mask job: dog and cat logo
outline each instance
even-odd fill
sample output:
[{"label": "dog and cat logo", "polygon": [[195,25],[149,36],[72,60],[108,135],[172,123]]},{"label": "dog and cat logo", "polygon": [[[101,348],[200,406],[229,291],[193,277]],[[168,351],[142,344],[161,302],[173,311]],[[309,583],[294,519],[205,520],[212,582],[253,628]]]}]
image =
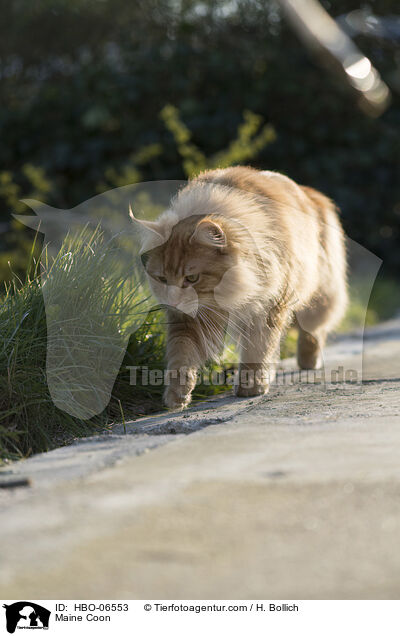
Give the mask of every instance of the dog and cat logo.
[{"label": "dog and cat logo", "polygon": [[13,634],[16,629],[48,629],[49,619],[51,612],[47,609],[31,601],[20,601],[9,605],[5,604],[2,606],[5,608],[6,618],[6,626],[8,633]]}]

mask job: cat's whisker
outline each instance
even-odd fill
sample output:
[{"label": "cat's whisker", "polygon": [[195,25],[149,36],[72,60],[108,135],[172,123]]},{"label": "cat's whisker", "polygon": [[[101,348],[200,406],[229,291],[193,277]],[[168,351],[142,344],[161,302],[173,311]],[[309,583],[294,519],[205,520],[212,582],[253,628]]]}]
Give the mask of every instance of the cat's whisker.
[{"label": "cat's whisker", "polygon": [[[251,345],[251,341],[247,334],[245,328],[239,325],[231,320],[228,320],[227,325],[227,329],[232,329],[237,332],[242,341],[247,341]],[[205,308],[214,313],[218,316],[226,320],[225,316],[213,308],[207,305],[201,305]],[[234,335],[228,331],[229,335]],[[243,322],[242,318],[239,319]]]},{"label": "cat's whisker", "polygon": [[199,322],[198,324],[199,328],[199,332],[201,336],[203,343],[204,351],[208,353],[209,347],[207,343],[207,340],[205,336],[204,331]]},{"label": "cat's whisker", "polygon": [[216,333],[215,327],[216,327],[205,313],[200,310],[198,313],[199,317],[199,320],[204,323],[204,325],[207,329],[211,335],[215,333]]},{"label": "cat's whisker", "polygon": [[205,350],[207,353],[207,357],[213,358],[216,354],[219,349],[223,346],[223,340],[219,342],[220,339],[218,335],[214,333],[210,326],[209,327],[204,321],[202,325],[199,322],[199,327],[204,343]]},{"label": "cat's whisker", "polygon": [[217,318],[223,317],[223,321],[217,321],[205,311],[201,311],[201,315],[204,321],[211,326],[214,331],[219,330],[219,331],[224,330],[226,321],[225,321],[223,316],[217,316]]},{"label": "cat's whisker", "polygon": [[199,322],[202,321],[203,323],[203,327],[200,323],[200,328],[205,330],[208,334],[210,340],[215,342],[219,347],[223,346],[224,342],[224,334],[217,328],[221,326],[213,323],[209,316],[207,316],[200,308],[199,312]]},{"label": "cat's whisker", "polygon": [[[212,304],[211,305],[202,303],[202,307],[203,306],[213,311],[225,319],[229,319],[230,316],[237,316],[241,322],[244,322],[243,317],[243,313],[240,313],[240,311],[232,308],[226,311],[221,308],[220,305]],[[221,312],[225,311],[225,313]]]},{"label": "cat's whisker", "polygon": [[[218,335],[218,339],[220,342],[221,349],[225,344],[226,336],[227,334],[236,345],[240,344],[243,349],[247,349],[247,346],[251,346],[253,344],[246,331],[237,324],[233,323],[230,320],[228,323],[224,322],[223,327],[223,331],[220,331]],[[212,328],[214,333],[215,326],[213,324]],[[222,328],[222,325],[219,324],[216,326]],[[208,311],[213,311],[211,307]],[[205,318],[202,319],[206,322]]]}]

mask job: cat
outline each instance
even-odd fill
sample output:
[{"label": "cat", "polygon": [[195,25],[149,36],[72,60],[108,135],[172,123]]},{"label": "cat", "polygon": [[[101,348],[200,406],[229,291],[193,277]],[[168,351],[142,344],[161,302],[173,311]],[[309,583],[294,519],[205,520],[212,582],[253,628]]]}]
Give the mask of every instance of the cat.
[{"label": "cat", "polygon": [[220,354],[228,324],[238,340],[240,359],[236,396],[241,397],[265,394],[273,380],[282,334],[293,321],[298,329],[297,361],[301,369],[315,369],[321,364],[321,351],[327,335],[343,317],[347,302],[346,261],[345,238],[334,203],[319,191],[300,185],[280,173],[240,166],[206,171],[188,182],[171,201],[171,206],[152,222],[131,218],[140,230],[142,259],[151,288],[158,301],[166,307],[168,326],[166,353],[168,378],[163,401],[169,409],[181,409],[189,404],[199,368],[208,360],[216,359]]}]

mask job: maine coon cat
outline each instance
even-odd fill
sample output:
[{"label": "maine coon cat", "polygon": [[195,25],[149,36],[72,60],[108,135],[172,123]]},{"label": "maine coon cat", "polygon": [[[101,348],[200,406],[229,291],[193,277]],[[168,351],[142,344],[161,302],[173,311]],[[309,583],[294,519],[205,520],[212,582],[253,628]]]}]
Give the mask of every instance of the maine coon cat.
[{"label": "maine coon cat", "polygon": [[168,318],[167,361],[169,380],[164,393],[164,403],[170,408],[182,408],[190,402],[198,368],[206,361],[219,356],[227,327],[231,325],[240,350],[240,362],[236,395],[251,396],[265,393],[273,377],[274,368],[279,358],[279,343],[284,330],[294,321],[299,331],[297,359],[300,368],[316,368],[320,363],[320,353],[328,332],[334,328],[343,316],[347,301],[344,235],[332,200],[312,188],[301,186],[282,174],[245,167],[234,167],[204,172],[190,182],[172,199],[170,207],[155,222],[132,220],[140,227],[142,239],[142,258],[153,293],[166,308]]}]

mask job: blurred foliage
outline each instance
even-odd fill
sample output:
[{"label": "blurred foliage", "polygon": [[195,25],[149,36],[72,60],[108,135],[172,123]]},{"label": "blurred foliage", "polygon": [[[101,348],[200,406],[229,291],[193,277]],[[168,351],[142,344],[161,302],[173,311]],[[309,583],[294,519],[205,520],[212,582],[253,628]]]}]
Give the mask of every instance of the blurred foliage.
[{"label": "blurred foliage", "polygon": [[[6,170],[0,172],[0,199],[12,213],[22,213],[26,211],[26,206],[20,199],[25,198],[37,199],[45,202],[52,190],[52,185],[41,168],[28,163],[21,166],[19,183],[15,182],[12,173]],[[20,274],[29,274],[30,267],[33,263],[32,254],[32,241],[19,222],[13,219],[9,221],[8,230],[3,239],[3,250],[0,254],[0,280],[10,280],[13,276],[13,272]],[[38,258],[39,251],[35,240],[34,257]]]},{"label": "blurred foliage", "polygon": [[[362,328],[364,326],[371,326],[383,320],[387,320],[391,318],[398,312],[400,305],[400,287],[397,280],[386,277],[379,273],[376,279],[370,296],[368,297],[370,290],[370,281],[366,280],[361,277],[353,282],[350,292],[350,301],[346,315],[340,326],[340,331],[345,332]],[[366,309],[366,299],[368,299],[368,306]]]},{"label": "blurred foliage", "polygon": [[[21,197],[36,197],[56,207],[71,208],[102,190],[142,180],[182,179],[204,167],[246,162],[264,169],[280,170],[302,183],[321,189],[336,200],[341,208],[346,231],[355,240],[382,257],[386,269],[395,276],[400,270],[399,232],[400,228],[400,146],[397,142],[400,119],[399,95],[394,89],[392,106],[380,119],[370,119],[358,110],[354,95],[342,81],[319,66],[282,17],[275,0],[133,0],[35,0],[0,0],[0,92],[0,223],[1,277],[8,278],[8,259],[16,271],[22,271],[29,248],[28,231],[10,224],[11,212],[22,211]],[[396,41],[358,36],[357,44],[370,57],[387,82],[392,85],[400,64]],[[375,0],[358,3],[353,0],[322,2],[334,17],[367,5],[378,16],[398,13],[396,0]]]},{"label": "blurred foliage", "polygon": [[[229,166],[242,164],[257,156],[264,147],[276,139],[275,131],[270,125],[266,125],[259,131],[262,121],[261,117],[247,110],[244,111],[244,123],[238,127],[237,138],[231,142],[226,150],[217,152],[211,158],[206,158],[202,151],[191,142],[191,132],[179,118],[178,109],[171,105],[167,105],[162,110],[160,114],[166,126],[173,136],[179,153],[182,158],[182,164],[186,177],[191,177],[206,169],[225,168]],[[253,137],[257,133],[257,137]]]}]

